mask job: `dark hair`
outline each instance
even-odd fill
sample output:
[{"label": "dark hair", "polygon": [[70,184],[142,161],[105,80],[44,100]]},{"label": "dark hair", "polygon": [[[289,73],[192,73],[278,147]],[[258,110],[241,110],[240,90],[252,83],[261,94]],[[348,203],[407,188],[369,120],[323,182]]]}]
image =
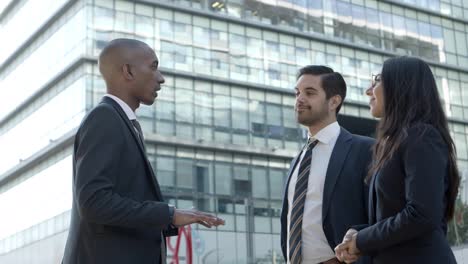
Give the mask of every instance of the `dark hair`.
[{"label": "dark hair", "polygon": [[448,128],[448,123],[444,112],[442,106],[433,74],[430,68],[423,60],[417,58],[404,56],[389,59],[384,62],[381,75],[381,81],[383,85],[384,103],[384,115],[380,121],[377,130],[377,142],[374,148],[374,162],[366,179],[368,181],[392,156],[408,135],[408,129],[413,126],[419,124],[428,124],[434,127],[441,135],[448,148],[449,160],[448,168],[449,180],[449,186],[446,194],[447,204],[445,215],[447,222],[453,218],[456,197],[457,197],[460,180],[456,160],[456,150]]},{"label": "dark hair", "polygon": [[297,80],[303,75],[307,74],[319,76],[321,77],[321,83],[326,95],[326,100],[330,99],[333,95],[339,95],[341,98],[341,102],[338,106],[336,110],[337,115],[343,103],[346,96],[346,88],[347,90],[346,84],[341,74],[337,72],[335,72],[330,68],[325,66],[313,65],[309,65],[300,69],[297,75]]}]

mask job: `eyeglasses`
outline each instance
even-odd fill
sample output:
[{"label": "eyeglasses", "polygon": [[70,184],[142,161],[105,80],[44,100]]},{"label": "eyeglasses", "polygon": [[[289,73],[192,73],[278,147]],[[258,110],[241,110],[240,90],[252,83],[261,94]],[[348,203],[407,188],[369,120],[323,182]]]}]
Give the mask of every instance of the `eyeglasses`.
[{"label": "eyeglasses", "polygon": [[371,83],[372,87],[376,86],[377,84],[381,82],[381,75],[380,73],[378,74],[372,74],[371,78],[371,82],[373,83]]}]

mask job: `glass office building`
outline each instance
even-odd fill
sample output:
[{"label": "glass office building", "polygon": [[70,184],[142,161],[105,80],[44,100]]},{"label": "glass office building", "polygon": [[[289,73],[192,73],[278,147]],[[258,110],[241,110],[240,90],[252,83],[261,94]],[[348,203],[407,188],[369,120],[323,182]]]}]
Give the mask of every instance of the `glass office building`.
[{"label": "glass office building", "polygon": [[[379,73],[384,59],[403,54],[422,57],[430,64],[434,72],[458,152],[458,162],[464,180],[468,171],[468,0],[148,0],[5,0],[0,2],[0,92],[0,263],[60,263],[70,218],[73,137],[81,120],[100,100],[106,89],[97,68],[97,55],[109,40],[120,37],[137,38],[155,48],[166,81],[154,106],[141,106],[137,113],[145,134],[148,155],[167,200],[181,209],[192,206],[226,218],[226,225],[215,229],[194,226],[194,263],[283,263],[279,241],[279,219],[283,188],[289,163],[305,140],[307,131],[296,123],[294,111],[294,88],[297,69],[308,64],[325,64],[344,74],[348,87],[348,95],[339,118],[340,124],[356,134],[373,135],[376,121],[370,116],[364,91],[369,86],[372,73]],[[468,187],[462,186],[461,199],[468,200]],[[185,247],[180,252],[184,264]]]}]

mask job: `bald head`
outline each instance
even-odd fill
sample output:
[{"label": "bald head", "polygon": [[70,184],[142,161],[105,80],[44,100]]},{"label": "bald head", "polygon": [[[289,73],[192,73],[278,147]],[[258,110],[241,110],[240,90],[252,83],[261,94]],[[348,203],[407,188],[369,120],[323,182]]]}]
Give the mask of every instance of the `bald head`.
[{"label": "bald head", "polygon": [[115,39],[110,42],[102,51],[99,57],[99,69],[106,83],[107,93],[117,96],[129,105],[134,111],[139,107],[140,103],[151,105],[154,101],[158,93],[161,89],[160,85],[164,82],[164,78],[159,70],[159,61],[154,51],[146,43],[132,39]]},{"label": "bald head", "polygon": [[145,43],[138,40],[121,38],[119,39],[115,39],[109,42],[99,55],[99,61],[98,59],[99,69],[101,74],[105,80],[109,87],[114,85],[108,85],[120,80],[119,77],[121,76],[122,70],[125,65],[134,65],[145,54],[153,50]]}]

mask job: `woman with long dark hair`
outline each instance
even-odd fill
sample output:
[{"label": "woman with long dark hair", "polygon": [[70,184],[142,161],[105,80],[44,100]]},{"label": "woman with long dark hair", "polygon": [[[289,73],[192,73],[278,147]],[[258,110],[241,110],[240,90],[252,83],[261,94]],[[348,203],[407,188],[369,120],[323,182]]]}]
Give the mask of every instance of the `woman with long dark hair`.
[{"label": "woman with long dark hair", "polygon": [[447,223],[452,219],[460,180],[456,162],[455,146],[449,132],[447,120],[442,107],[434,77],[428,65],[420,59],[412,57],[396,57],[385,61],[381,73],[374,78],[371,87],[365,92],[370,98],[370,107],[372,115],[380,119],[377,131],[377,141],[374,149],[373,164],[366,179],[369,184],[369,224],[350,229],[340,245],[334,249],[338,259],[347,263],[353,262],[361,255],[370,255],[374,264],[399,263],[427,263],[442,264],[457,263],[446,239]]}]

